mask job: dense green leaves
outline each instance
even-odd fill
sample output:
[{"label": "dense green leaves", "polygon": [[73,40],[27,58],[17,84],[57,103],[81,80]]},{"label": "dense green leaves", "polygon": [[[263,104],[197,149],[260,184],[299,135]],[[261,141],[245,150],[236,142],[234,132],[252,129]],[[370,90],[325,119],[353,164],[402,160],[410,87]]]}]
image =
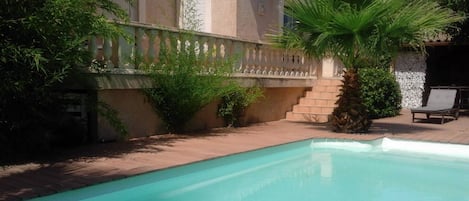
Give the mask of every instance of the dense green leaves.
[{"label": "dense green leaves", "polygon": [[449,8],[454,10],[462,15],[466,16],[465,20],[455,23],[453,23],[453,26],[448,29],[448,31],[451,35],[453,37],[453,41],[459,43],[464,43],[469,41],[469,20],[467,17],[469,14],[469,0],[438,0],[438,1],[441,5]]},{"label": "dense green leaves", "polygon": [[257,87],[246,88],[238,86],[240,87],[235,87],[230,91],[221,97],[221,101],[218,106],[217,115],[223,118],[225,125],[229,127],[237,127],[242,126],[243,123],[241,119],[245,114],[245,111],[248,106],[256,101],[263,96],[263,92],[261,88]]},{"label": "dense green leaves", "polygon": [[33,150],[38,146],[48,146],[51,136],[62,127],[61,120],[66,119],[63,105],[64,101],[60,92],[63,88],[62,82],[76,72],[80,71],[80,67],[87,66],[91,60],[90,55],[85,47],[86,41],[90,36],[99,35],[112,37],[122,34],[118,27],[108,21],[106,15],[114,16],[118,19],[125,19],[125,12],[110,0],[2,0],[0,4],[0,52],[0,79],[2,83],[0,87],[0,149],[20,149],[25,148]]},{"label": "dense green leaves", "polygon": [[395,56],[399,48],[405,45],[409,46],[419,51],[424,51],[424,40],[444,31],[452,23],[457,22],[463,19],[451,10],[440,6],[436,1],[430,0],[304,0],[290,0],[285,2],[285,13],[298,22],[292,27],[285,27],[282,34],[273,37],[274,42],[282,47],[291,48],[300,48],[308,55],[316,57],[337,57],[343,62],[348,70],[344,75],[344,82],[337,108],[333,111],[332,123],[335,130],[341,132],[363,132],[367,131],[371,122],[367,120],[366,110],[361,101],[359,83],[356,73],[358,68],[378,64],[385,58],[391,58]]},{"label": "dense green leaves", "polygon": [[393,56],[402,45],[409,45],[417,49],[422,49],[424,40],[445,30],[448,25],[463,19],[450,10],[440,7],[436,2],[425,0],[379,0],[357,1],[325,0],[292,0],[286,2],[285,13],[299,22],[292,28],[285,28],[283,34],[274,38],[275,42],[283,47],[301,48],[310,55],[319,57],[330,56],[335,56],[341,59],[347,67],[360,67],[357,65],[360,61],[367,60],[373,63],[375,58],[387,53]]},{"label": "dense green leaves", "polygon": [[364,104],[367,109],[369,117],[373,119],[387,117],[395,116],[399,114],[401,107],[401,100],[402,98],[399,86],[394,76],[388,69],[382,68],[363,68],[359,70],[359,79],[361,86],[361,94]]},{"label": "dense green leaves", "polygon": [[[230,78],[232,70],[232,62],[229,60],[220,60],[213,62],[208,61],[206,57],[211,56],[210,52],[200,55],[195,53],[193,49],[163,49],[160,53],[160,61],[156,64],[147,64],[146,68],[153,82],[153,86],[144,90],[158,115],[166,124],[167,130],[173,133],[181,133],[185,131],[185,127],[188,121],[203,107],[225,94],[235,89],[237,85]],[[181,41],[190,41],[191,34],[180,36]],[[171,40],[176,41],[173,37]]]}]

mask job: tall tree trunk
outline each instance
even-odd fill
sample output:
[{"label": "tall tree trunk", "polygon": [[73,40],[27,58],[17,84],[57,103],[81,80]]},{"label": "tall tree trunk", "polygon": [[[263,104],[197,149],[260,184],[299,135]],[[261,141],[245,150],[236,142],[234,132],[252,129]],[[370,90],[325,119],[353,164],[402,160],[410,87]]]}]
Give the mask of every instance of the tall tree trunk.
[{"label": "tall tree trunk", "polygon": [[367,112],[366,107],[363,103],[361,96],[360,85],[358,77],[358,73],[356,68],[350,68],[344,73],[343,78],[343,83],[339,97],[338,101],[335,103],[339,106],[334,109],[331,119],[333,131],[337,132],[348,133],[363,133],[367,132],[372,123],[368,116]]}]

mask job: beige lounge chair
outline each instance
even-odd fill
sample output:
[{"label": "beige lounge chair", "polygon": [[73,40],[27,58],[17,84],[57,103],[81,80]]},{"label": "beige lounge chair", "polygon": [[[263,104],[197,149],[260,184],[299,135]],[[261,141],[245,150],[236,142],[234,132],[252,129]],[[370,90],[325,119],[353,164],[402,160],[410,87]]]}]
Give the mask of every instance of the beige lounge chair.
[{"label": "beige lounge chair", "polygon": [[457,91],[456,89],[431,89],[429,97],[426,106],[421,107],[413,109],[411,109],[412,117],[412,122],[415,122],[415,113],[422,113],[426,114],[426,119],[430,118],[431,115],[436,115],[441,116],[441,124],[445,123],[445,116],[451,116],[457,120],[459,115],[459,106],[455,104],[456,97]]}]

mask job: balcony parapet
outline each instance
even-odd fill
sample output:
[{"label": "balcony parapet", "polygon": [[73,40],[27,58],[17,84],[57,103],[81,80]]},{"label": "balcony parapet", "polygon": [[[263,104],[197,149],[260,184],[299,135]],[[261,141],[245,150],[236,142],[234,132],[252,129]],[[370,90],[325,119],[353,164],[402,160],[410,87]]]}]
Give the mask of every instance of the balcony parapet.
[{"label": "balcony parapet", "polygon": [[[267,43],[239,39],[234,37],[224,36],[213,34],[197,32],[192,32],[150,25],[134,23],[118,23],[127,34],[135,40],[130,42],[123,37],[117,39],[113,39],[98,37],[94,37],[89,40],[88,47],[95,59],[94,62],[100,65],[105,72],[113,74],[144,74],[142,67],[143,63],[148,64],[153,64],[159,62],[159,56],[161,51],[168,48],[182,48],[192,52],[208,63],[228,59],[234,59],[233,66],[234,73],[233,76],[239,78],[260,78],[283,79],[316,79],[321,65],[320,61],[307,57],[299,50],[288,50],[276,48]],[[182,37],[190,33],[191,37]]]}]

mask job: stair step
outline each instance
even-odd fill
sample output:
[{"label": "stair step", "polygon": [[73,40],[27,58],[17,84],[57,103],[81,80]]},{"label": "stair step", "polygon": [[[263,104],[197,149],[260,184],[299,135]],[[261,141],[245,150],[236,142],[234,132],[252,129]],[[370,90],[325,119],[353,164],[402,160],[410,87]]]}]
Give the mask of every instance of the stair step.
[{"label": "stair step", "polygon": [[336,100],[338,99],[337,94],[338,96],[338,92],[321,92],[314,91],[310,91],[306,92],[306,97],[308,98],[321,99],[327,99]]},{"label": "stair step", "polygon": [[329,92],[338,93],[340,91],[341,87],[339,86],[314,86],[312,89],[312,91],[319,92]]},{"label": "stair step", "polygon": [[316,122],[321,123],[328,122],[329,117],[332,113],[335,107],[335,103],[338,99],[338,94],[340,94],[340,90],[342,82],[341,79],[320,79],[315,82],[313,87],[312,87],[311,91],[306,92],[305,97],[300,98],[298,105],[293,106],[293,110],[291,112],[287,112],[286,116],[286,120],[292,121],[309,122]]},{"label": "stair step", "polygon": [[310,98],[304,97],[299,99],[299,105],[308,106],[317,106],[334,107],[335,105],[336,100],[337,102],[337,98],[335,99],[324,99]]},{"label": "stair step", "polygon": [[305,113],[301,113],[287,112],[286,119],[286,120],[290,121],[305,122],[310,122],[323,123],[328,122],[329,116],[331,114],[317,114]]},{"label": "stair step", "polygon": [[296,105],[294,106],[293,107],[293,112],[296,113],[304,113],[321,114],[330,114],[333,112],[334,108],[334,107],[313,106]]}]

